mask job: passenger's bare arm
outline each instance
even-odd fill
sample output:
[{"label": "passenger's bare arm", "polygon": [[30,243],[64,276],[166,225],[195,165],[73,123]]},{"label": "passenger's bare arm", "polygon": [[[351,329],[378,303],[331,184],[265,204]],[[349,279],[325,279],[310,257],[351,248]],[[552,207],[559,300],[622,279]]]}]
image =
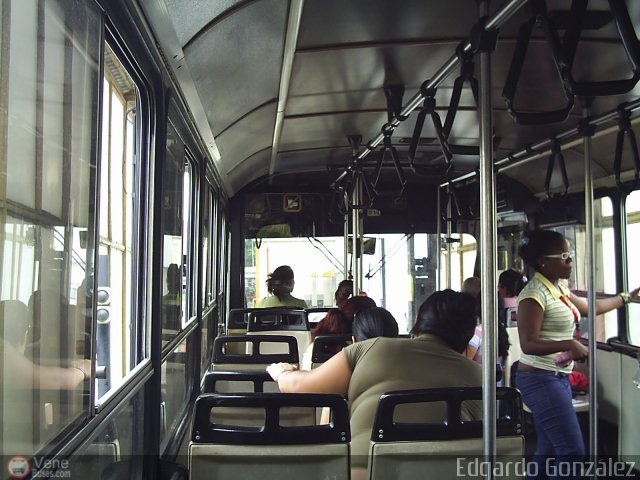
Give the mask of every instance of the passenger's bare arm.
[{"label": "passenger's bare arm", "polygon": [[267,368],[267,371],[278,384],[281,392],[298,393],[333,393],[343,395],[347,395],[350,379],[352,373],[342,350],[317,368],[309,371],[304,371],[296,370],[294,366],[284,363],[273,364]]},{"label": "passenger's bare arm", "polygon": [[[596,314],[599,315],[624,306],[624,300],[619,294],[611,297],[596,299]],[[587,299],[578,296],[571,292],[571,301],[578,309],[583,316],[588,315],[588,304]],[[640,287],[628,292],[630,299],[635,300],[639,298]]]}]

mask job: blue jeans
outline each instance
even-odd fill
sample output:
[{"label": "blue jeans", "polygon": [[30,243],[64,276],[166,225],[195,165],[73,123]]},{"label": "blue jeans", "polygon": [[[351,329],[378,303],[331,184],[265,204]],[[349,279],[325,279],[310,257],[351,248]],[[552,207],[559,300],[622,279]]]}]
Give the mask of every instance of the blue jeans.
[{"label": "blue jeans", "polygon": [[[584,460],[585,450],[582,434],[572,402],[571,388],[566,374],[556,373],[552,371],[537,370],[533,372],[526,372],[517,370],[517,385],[522,394],[524,403],[528,406],[532,413],[537,435],[537,446],[534,458],[534,463],[529,465],[527,469],[527,478],[537,479],[566,478],[581,478],[576,476],[566,475],[566,464],[577,462]],[[564,470],[565,474],[561,476],[555,474]]]}]

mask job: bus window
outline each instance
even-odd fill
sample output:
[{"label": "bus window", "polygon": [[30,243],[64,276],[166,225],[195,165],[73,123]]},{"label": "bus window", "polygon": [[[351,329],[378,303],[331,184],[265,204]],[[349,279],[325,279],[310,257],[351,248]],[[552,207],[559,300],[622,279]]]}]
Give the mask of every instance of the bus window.
[{"label": "bus window", "polygon": [[192,262],[195,255],[192,255],[192,214],[194,197],[196,190],[193,185],[194,179],[192,174],[193,167],[185,146],[173,124],[168,121],[167,132],[167,151],[164,165],[163,206],[164,225],[163,264],[163,297],[162,301],[163,335],[163,345],[172,339],[190,319],[190,309],[195,300],[193,288],[188,282],[191,271],[195,266]]},{"label": "bus window", "polygon": [[44,2],[3,2],[2,74],[0,142],[3,146],[0,162],[0,384],[0,447],[3,472],[9,456],[18,455],[28,457],[62,436],[71,424],[88,416],[90,383],[86,379],[91,373],[90,346],[92,313],[87,306],[87,280],[95,252],[91,238],[95,214],[95,162],[99,99],[95,96],[100,87],[101,11],[94,3]]},{"label": "bus window", "polygon": [[471,235],[467,234],[452,234],[452,237],[455,241],[451,243],[451,256],[450,259],[447,246],[443,241],[441,256],[440,283],[442,289],[448,285],[447,278],[447,274],[450,269],[451,277],[450,288],[457,291],[460,291],[464,279],[474,276],[474,272],[477,252],[477,246],[475,238]]},{"label": "bus window", "polygon": [[[629,288],[634,288],[640,284],[640,272],[638,268],[640,264],[640,250],[637,246],[640,242],[640,191],[636,190],[629,195],[626,199],[627,231],[626,229],[627,247],[627,272],[628,278],[627,284]],[[638,346],[640,345],[640,304],[636,303],[632,303],[628,305],[628,333],[629,343]]]},{"label": "bus window", "polygon": [[126,375],[135,367],[140,356],[134,354],[136,346],[134,327],[138,302],[136,280],[134,273],[138,255],[138,236],[137,223],[140,197],[138,127],[140,102],[139,89],[114,51],[105,43],[101,130],[102,140],[99,162],[99,193],[98,262],[95,270],[97,293],[94,297],[97,303],[96,360],[98,366],[108,366],[107,378],[96,379],[98,403],[101,397],[121,384]]},{"label": "bus window", "polygon": [[[363,255],[363,281],[362,288],[378,305],[390,311],[397,320],[400,333],[408,333],[413,324],[418,307],[435,290],[436,268],[435,264],[436,236],[429,234],[367,234],[371,245],[376,244],[369,254]],[[268,295],[265,279],[279,265],[290,265],[294,271],[295,279],[294,296],[304,299],[309,307],[326,307],[334,305],[334,294],[339,282],[344,279],[344,237],[297,238],[269,238],[245,240],[245,297],[247,307],[254,307],[260,299]]]},{"label": "bus window", "polygon": [[[595,240],[594,247],[595,255],[596,293],[616,294],[616,267],[614,261],[607,261],[615,250],[614,241],[613,218],[613,206],[610,197],[605,197],[594,200],[594,236]],[[586,255],[586,230],[583,224],[554,228],[567,238],[575,250],[576,254],[573,265],[572,276],[568,283],[571,289],[586,297],[587,285],[587,279],[590,269],[589,261]],[[603,315],[598,315],[596,319],[596,337],[599,342],[618,335],[617,311],[614,310]],[[581,330],[587,334],[586,325]]]}]

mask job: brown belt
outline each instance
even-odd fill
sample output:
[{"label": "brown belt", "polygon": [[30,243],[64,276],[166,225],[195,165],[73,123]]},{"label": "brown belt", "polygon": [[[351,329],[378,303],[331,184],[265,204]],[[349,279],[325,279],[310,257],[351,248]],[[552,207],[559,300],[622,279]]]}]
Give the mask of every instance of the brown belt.
[{"label": "brown belt", "polygon": [[520,363],[519,362],[518,370],[525,372],[545,371],[549,371],[547,370],[531,366],[526,364]]}]

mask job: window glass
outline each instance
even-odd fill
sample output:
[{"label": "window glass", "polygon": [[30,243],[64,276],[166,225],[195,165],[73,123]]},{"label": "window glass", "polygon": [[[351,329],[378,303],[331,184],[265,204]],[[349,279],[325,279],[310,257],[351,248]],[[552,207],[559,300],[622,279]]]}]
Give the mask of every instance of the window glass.
[{"label": "window glass", "polygon": [[210,242],[211,226],[210,228],[211,218],[211,214],[210,210],[211,204],[211,191],[210,187],[207,183],[203,197],[204,199],[202,206],[202,215],[203,219],[202,224],[202,234],[201,238],[202,242],[201,246],[202,250],[201,255],[201,268],[203,285],[201,292],[202,297],[201,301],[204,309],[208,305],[210,298],[208,295],[208,291],[210,279],[208,272],[209,268]]},{"label": "window glass", "polygon": [[[452,290],[460,291],[464,279],[474,276],[474,272],[477,253],[477,245],[474,237],[468,234],[452,234],[452,239],[454,240],[451,244],[450,255],[446,243],[442,243],[440,279],[441,288],[445,288],[448,284]],[[451,281],[449,285],[447,279],[448,271],[451,271]]]},{"label": "window glass", "polygon": [[[640,249],[637,247],[640,243],[640,191],[636,190],[626,197],[627,229],[626,233],[627,237],[627,270],[628,280],[627,284],[630,289],[640,286],[640,271],[637,266],[640,265]],[[628,330],[629,340],[633,345],[640,346],[640,303],[635,302],[628,305]]]},{"label": "window glass", "polygon": [[[613,206],[610,197],[604,197],[594,200],[594,241],[596,292],[600,293],[613,294],[617,293],[616,286],[616,262],[612,261],[615,250],[613,223]],[[565,235],[576,254],[573,263],[572,275],[569,281],[570,289],[578,291],[579,295],[586,297],[587,287],[587,280],[590,270],[589,260],[586,254],[586,230],[584,225],[570,225],[553,229]],[[602,315],[598,315],[596,319],[596,337],[599,342],[618,335],[617,309]],[[589,328],[585,325],[582,330],[586,333]]]},{"label": "window glass", "polygon": [[91,375],[90,343],[91,333],[91,309],[85,294],[95,252],[91,238],[95,215],[96,146],[100,81],[101,13],[91,2],[75,3],[54,0],[45,2],[0,2],[3,20],[2,69],[3,88],[0,92],[0,144],[0,261],[0,464],[5,472],[8,457],[15,455],[29,457],[88,415],[90,383],[85,375]]},{"label": "window glass", "polygon": [[164,164],[163,185],[163,232],[164,236],[163,251],[163,276],[164,280],[162,305],[163,329],[163,344],[168,342],[181,329],[186,298],[183,291],[184,266],[183,249],[183,217],[185,212],[184,201],[185,176],[190,174],[185,170],[186,149],[184,144],[173,126],[169,121],[167,128],[167,150]]},{"label": "window glass", "polygon": [[213,189],[211,191],[211,203],[210,208],[211,212],[210,225],[211,232],[210,237],[211,241],[211,245],[209,257],[209,263],[207,271],[207,290],[209,297],[209,302],[215,302],[218,285],[218,254],[219,250],[218,246],[222,245],[218,238],[219,233],[218,212],[218,207],[219,203],[217,198]]},{"label": "window glass", "polygon": [[162,363],[161,370],[161,435],[160,439],[161,445],[161,451],[164,451],[166,444],[171,438],[168,432],[174,432],[180,420],[180,415],[188,400],[188,394],[191,383],[189,379],[190,373],[188,367],[187,356],[189,339],[185,338],[168,356],[166,360]]},{"label": "window glass", "polygon": [[[407,333],[413,324],[417,308],[435,289],[436,270],[435,266],[436,236],[424,234],[367,234],[369,249],[365,246],[365,251],[371,252],[363,255],[363,268],[364,276],[362,288],[378,305],[390,311],[398,322],[400,333]],[[318,238],[265,238],[258,241],[249,238],[245,242],[245,297],[247,307],[257,306],[261,299],[269,295],[265,282],[269,273],[281,265],[290,265],[294,271],[295,279],[294,297],[303,299],[309,307],[325,307],[334,305],[334,294],[339,282],[344,278],[343,254],[344,244],[343,237],[322,237]]]},{"label": "window glass", "polygon": [[181,280],[181,287],[183,292],[181,305],[183,314],[183,326],[194,316],[196,300],[196,284],[191,284],[191,279],[197,278],[196,273],[197,269],[195,263],[196,256],[191,252],[197,252],[193,247],[195,222],[192,221],[194,209],[194,201],[195,193],[192,163],[185,157],[184,162],[183,185],[183,204],[182,225],[182,244],[183,274]]},{"label": "window glass", "polygon": [[141,423],[144,417],[144,387],[127,403],[122,405],[114,415],[97,431],[89,444],[73,455],[68,463],[68,468],[62,467],[57,478],[82,479],[93,479],[112,478],[115,472],[125,478],[135,478],[134,463],[143,461],[144,428]]},{"label": "window glass", "polygon": [[99,160],[99,201],[98,256],[95,283],[97,289],[94,296],[97,304],[96,359],[98,367],[107,367],[105,377],[96,379],[98,401],[105,394],[118,387],[140,358],[135,351],[136,345],[133,327],[136,319],[137,291],[134,275],[135,260],[138,254],[137,235],[137,224],[138,202],[141,195],[137,158],[138,148],[138,122],[139,96],[137,87],[125,68],[109,45],[105,43],[102,116],[102,148]]}]

